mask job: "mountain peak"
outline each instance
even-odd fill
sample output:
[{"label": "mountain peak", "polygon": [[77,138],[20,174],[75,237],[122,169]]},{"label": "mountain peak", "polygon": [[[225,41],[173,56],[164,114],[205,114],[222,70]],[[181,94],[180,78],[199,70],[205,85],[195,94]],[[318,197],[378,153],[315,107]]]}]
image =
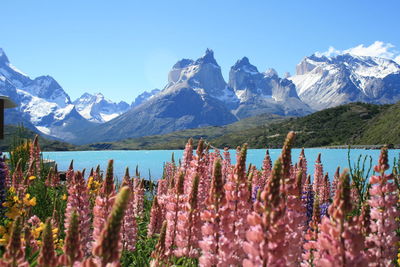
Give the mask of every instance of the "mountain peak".
[{"label": "mountain peak", "polygon": [[276,76],[278,76],[278,74],[276,70],[272,68],[270,68],[266,70],[264,74],[269,77]]},{"label": "mountain peak", "polygon": [[258,71],[257,67],[256,67],[250,63],[248,58],[247,57],[243,57],[243,58],[237,61],[231,68],[231,69],[235,71],[238,70],[242,70],[246,72],[253,73],[258,73]]},{"label": "mountain peak", "polygon": [[199,64],[205,64],[209,63],[213,64],[217,66],[219,66],[214,57],[214,53],[212,49],[207,48],[204,55],[200,58],[196,60],[195,64],[201,65]]},{"label": "mountain peak", "polygon": [[175,64],[173,67],[173,69],[181,69],[186,67],[193,63],[194,61],[190,59],[182,59],[180,60],[176,63]]},{"label": "mountain peak", "polygon": [[1,47],[0,49],[0,63],[9,63],[9,60],[4,51]]}]

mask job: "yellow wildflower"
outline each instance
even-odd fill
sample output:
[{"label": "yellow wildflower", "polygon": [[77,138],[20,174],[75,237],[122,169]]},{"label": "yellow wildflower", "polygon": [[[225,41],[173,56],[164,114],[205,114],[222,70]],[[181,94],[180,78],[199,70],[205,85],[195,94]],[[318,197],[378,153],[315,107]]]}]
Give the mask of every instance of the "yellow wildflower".
[{"label": "yellow wildflower", "polygon": [[4,226],[0,226],[0,234],[1,236],[5,234],[6,232],[6,230]]},{"label": "yellow wildflower", "polygon": [[5,216],[9,218],[10,219],[14,220],[17,216],[21,215],[22,213],[19,209],[15,207],[11,207],[5,214]]},{"label": "yellow wildflower", "polygon": [[4,234],[0,240],[0,245],[7,245],[10,237],[9,236],[7,233],[5,234]]},{"label": "yellow wildflower", "polygon": [[43,230],[44,226],[44,223],[41,222],[39,226],[36,228],[32,229],[32,232],[31,230],[32,236],[35,238],[33,239],[38,239],[40,235]]},{"label": "yellow wildflower", "polygon": [[24,204],[27,206],[35,206],[36,204],[36,197],[34,197],[30,199],[30,194],[26,194],[24,198]]},{"label": "yellow wildflower", "polygon": [[36,179],[36,176],[30,176],[28,179],[31,181],[32,180]]},{"label": "yellow wildflower", "polygon": [[61,198],[63,200],[67,200],[67,195],[65,194],[63,194]]},{"label": "yellow wildflower", "polygon": [[36,206],[37,202],[36,201],[36,197],[33,197],[33,198],[29,200],[30,207],[31,206]]}]

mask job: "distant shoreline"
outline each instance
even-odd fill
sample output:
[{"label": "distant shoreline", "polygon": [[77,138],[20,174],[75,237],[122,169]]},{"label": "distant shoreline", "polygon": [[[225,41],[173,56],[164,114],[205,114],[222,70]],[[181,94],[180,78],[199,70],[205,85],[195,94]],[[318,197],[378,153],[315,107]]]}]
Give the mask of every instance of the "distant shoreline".
[{"label": "distant shoreline", "polygon": [[[42,150],[45,152],[71,152],[94,151],[144,151],[148,150],[152,151],[157,150],[180,150],[185,149],[181,147],[171,148],[163,148],[155,149],[151,148],[131,149],[121,149],[123,148],[115,149],[89,149],[81,150],[78,146],[76,150],[72,149],[73,150]],[[293,149],[299,149],[303,148],[308,149],[348,149],[350,146],[350,149],[356,149],[375,150],[379,150],[385,145],[380,145],[340,145],[332,146],[310,147],[293,147]],[[278,149],[280,148],[272,147],[263,147],[261,148],[257,147],[255,148],[249,147],[249,149]],[[400,149],[400,145],[389,145],[389,149]],[[230,149],[234,149],[233,147],[229,147]],[[221,150],[224,148],[217,148]]]}]

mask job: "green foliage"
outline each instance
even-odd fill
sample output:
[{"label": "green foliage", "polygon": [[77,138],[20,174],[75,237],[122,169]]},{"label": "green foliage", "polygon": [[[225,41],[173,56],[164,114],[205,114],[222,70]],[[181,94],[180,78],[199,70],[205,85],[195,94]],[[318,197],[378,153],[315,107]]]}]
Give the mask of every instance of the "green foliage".
[{"label": "green foliage", "polygon": [[348,160],[349,172],[351,180],[351,187],[355,189],[359,197],[358,203],[355,207],[355,211],[360,211],[362,206],[366,201],[369,197],[369,189],[371,185],[368,181],[372,168],[372,157],[365,155],[366,156],[359,155],[358,159],[352,166],[351,162],[350,153],[350,145],[349,147],[347,157]]},{"label": "green foliage", "polygon": [[[0,141],[0,151],[10,151],[14,149],[18,144],[20,145],[24,140],[28,140],[33,139],[36,134],[35,132],[26,128],[21,125],[18,126],[14,125],[5,125],[4,139]],[[77,147],[67,143],[49,139],[39,135],[39,142],[43,151],[64,151],[73,150]]]},{"label": "green foliage", "polygon": [[365,128],[365,130],[360,137],[358,142],[364,144],[386,144],[390,145],[392,144],[396,145],[400,144],[400,102],[399,102],[389,107],[385,112],[383,112],[371,120]]},{"label": "green foliage", "polygon": [[[229,125],[218,127],[209,127],[185,130],[163,135],[148,136],[128,139],[116,142],[100,143],[82,146],[82,149],[184,149],[187,140],[192,137],[196,143],[201,137],[216,147],[222,148],[227,147],[234,148],[244,143],[248,143],[250,148],[279,148],[285,139],[287,132],[296,131],[296,147],[313,147],[364,144],[380,144],[385,143],[384,132],[379,133],[374,141],[366,142],[363,137],[364,132],[368,132],[377,117],[387,113],[395,107],[388,105],[377,105],[361,103],[352,103],[316,112],[307,116],[298,118],[286,118],[267,114],[245,119]],[[400,139],[400,130],[397,126],[392,131]],[[400,119],[391,118],[387,123],[394,122]],[[398,139],[391,143],[400,144]]]},{"label": "green foliage", "polygon": [[[62,195],[67,194],[67,190],[65,185],[61,185],[57,187],[53,188],[45,185],[45,176],[38,176],[28,188],[28,192],[32,197],[36,197],[37,202],[36,206],[32,207],[32,213],[36,215],[43,221],[53,216],[54,213],[55,217],[56,215],[59,222],[64,222],[65,218],[66,200],[62,200]],[[64,224],[61,224],[59,229],[61,234],[64,235]]]},{"label": "green foliage", "polygon": [[121,265],[125,267],[126,266],[149,266],[151,253],[154,249],[157,242],[157,238],[147,238],[147,226],[150,220],[150,213],[152,201],[149,197],[145,197],[144,202],[144,211],[143,218],[138,220],[137,225],[138,223],[138,237],[136,245],[136,250],[132,252],[124,251],[122,255],[121,261]]}]

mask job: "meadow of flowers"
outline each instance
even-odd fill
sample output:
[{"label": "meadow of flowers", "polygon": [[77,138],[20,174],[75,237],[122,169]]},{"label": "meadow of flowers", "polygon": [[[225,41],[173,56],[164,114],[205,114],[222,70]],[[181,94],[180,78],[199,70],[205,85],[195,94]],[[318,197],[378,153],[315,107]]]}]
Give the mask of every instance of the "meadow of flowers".
[{"label": "meadow of flowers", "polygon": [[17,145],[10,154],[10,158],[0,157],[0,247],[1,252],[0,266],[246,266],[397,266],[399,217],[398,201],[399,191],[399,178],[398,165],[390,169],[387,148],[382,148],[380,157],[373,170],[375,175],[369,176],[363,167],[336,172],[331,180],[323,171],[320,156],[316,159],[313,177],[307,174],[307,161],[303,152],[296,163],[292,162],[291,151],[295,136],[292,131],[287,137],[278,160],[273,165],[267,151],[261,170],[250,164],[246,164],[247,145],[237,148],[236,164],[232,166],[229,151],[211,150],[205,142],[200,140],[195,151],[191,139],[187,143],[182,159],[177,162],[173,159],[164,165],[164,174],[155,187],[141,179],[138,172],[131,178],[128,169],[121,183],[114,181],[112,159],[104,175],[99,168],[92,170],[85,180],[85,170],[75,171],[72,163],[63,180],[56,167],[50,167],[43,163],[37,139]]}]

